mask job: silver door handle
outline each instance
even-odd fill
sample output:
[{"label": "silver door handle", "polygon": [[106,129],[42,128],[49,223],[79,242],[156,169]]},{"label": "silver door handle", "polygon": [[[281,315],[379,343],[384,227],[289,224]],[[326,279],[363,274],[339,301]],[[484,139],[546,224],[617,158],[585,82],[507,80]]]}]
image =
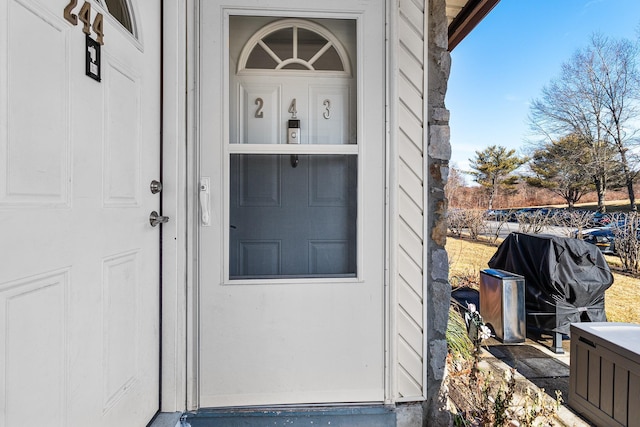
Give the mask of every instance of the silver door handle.
[{"label": "silver door handle", "polygon": [[162,183],[156,180],[152,180],[150,184],[150,190],[152,194],[156,194],[161,192],[163,188]]},{"label": "silver door handle", "polygon": [[210,177],[201,177],[200,181],[199,196],[201,215],[201,224],[204,226],[211,226],[210,213]]},{"label": "silver door handle", "polygon": [[149,216],[149,221],[152,227],[156,227],[159,224],[167,223],[169,221],[169,217],[167,216],[163,216],[159,215],[156,211],[152,211]]}]

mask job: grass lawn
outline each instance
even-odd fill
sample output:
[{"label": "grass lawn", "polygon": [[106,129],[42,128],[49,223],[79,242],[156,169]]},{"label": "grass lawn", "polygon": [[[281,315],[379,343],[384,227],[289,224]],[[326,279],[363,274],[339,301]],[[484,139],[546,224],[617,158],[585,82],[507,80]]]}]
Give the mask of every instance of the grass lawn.
[{"label": "grass lawn", "polygon": [[[448,237],[446,248],[449,257],[450,273],[450,281],[454,286],[460,283],[464,283],[468,278],[479,280],[479,271],[488,268],[487,263],[496,251],[497,247],[481,242]],[[605,293],[605,308],[608,320],[612,322],[623,322],[640,323],[640,279],[613,271],[614,283]],[[607,260],[611,266],[619,265],[619,258],[606,256]]]}]

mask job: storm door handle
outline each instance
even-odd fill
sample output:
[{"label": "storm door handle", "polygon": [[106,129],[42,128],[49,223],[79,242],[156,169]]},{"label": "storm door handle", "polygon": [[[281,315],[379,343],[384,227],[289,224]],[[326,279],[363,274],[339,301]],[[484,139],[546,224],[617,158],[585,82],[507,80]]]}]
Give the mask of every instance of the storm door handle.
[{"label": "storm door handle", "polygon": [[201,224],[204,226],[210,226],[210,177],[202,177],[200,181],[199,196],[200,207],[201,213]]}]

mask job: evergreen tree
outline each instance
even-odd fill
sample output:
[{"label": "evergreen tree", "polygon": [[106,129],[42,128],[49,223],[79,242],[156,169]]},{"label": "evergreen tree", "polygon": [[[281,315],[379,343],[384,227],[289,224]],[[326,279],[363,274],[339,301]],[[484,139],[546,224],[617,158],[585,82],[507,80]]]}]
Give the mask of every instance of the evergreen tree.
[{"label": "evergreen tree", "polygon": [[474,181],[484,187],[488,196],[488,208],[493,210],[493,202],[499,190],[513,190],[518,181],[518,177],[511,173],[524,163],[523,159],[517,156],[514,149],[508,150],[506,147],[493,145],[484,150],[475,152],[476,155],[474,159],[469,159],[470,165],[473,170],[468,173],[474,177]]},{"label": "evergreen tree", "polygon": [[545,145],[534,152],[528,166],[533,174],[525,179],[528,185],[539,188],[547,189],[563,198],[567,203],[568,207],[572,208],[586,192],[593,190],[593,176],[587,163],[590,156],[589,146],[576,134],[570,135]]}]

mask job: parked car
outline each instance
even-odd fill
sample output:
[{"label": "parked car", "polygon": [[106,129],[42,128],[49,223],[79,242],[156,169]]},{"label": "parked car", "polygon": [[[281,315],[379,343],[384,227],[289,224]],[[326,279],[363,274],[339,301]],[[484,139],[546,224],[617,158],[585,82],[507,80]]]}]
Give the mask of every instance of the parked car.
[{"label": "parked car", "polygon": [[529,217],[535,214],[538,210],[538,208],[524,208],[517,210],[515,213],[516,217]]},{"label": "parked car", "polygon": [[[625,218],[613,223],[610,222],[608,225],[601,227],[597,227],[583,230],[579,233],[581,238],[587,242],[596,245],[605,254],[617,254],[617,251],[615,247],[615,241],[616,231],[627,226]],[[636,236],[640,241],[640,228],[636,230]],[[574,237],[578,237],[578,231],[574,232]]]},{"label": "parked car", "polygon": [[511,211],[507,209],[494,209],[492,210],[488,210],[487,213],[487,217],[489,220],[496,221],[507,221],[509,220],[511,215]]},{"label": "parked car", "polygon": [[582,231],[581,236],[584,241],[595,245],[605,254],[615,254],[615,239],[613,227],[609,226],[604,227],[600,227],[584,230]]},{"label": "parked car", "polygon": [[531,223],[529,222],[539,222],[551,218],[550,209],[546,208],[534,207],[536,208],[523,208],[515,211],[513,215],[514,221]]},{"label": "parked car", "polygon": [[590,221],[590,225],[593,227],[600,227],[605,226],[611,223],[612,219],[611,215],[607,213],[595,212],[591,218]]}]

